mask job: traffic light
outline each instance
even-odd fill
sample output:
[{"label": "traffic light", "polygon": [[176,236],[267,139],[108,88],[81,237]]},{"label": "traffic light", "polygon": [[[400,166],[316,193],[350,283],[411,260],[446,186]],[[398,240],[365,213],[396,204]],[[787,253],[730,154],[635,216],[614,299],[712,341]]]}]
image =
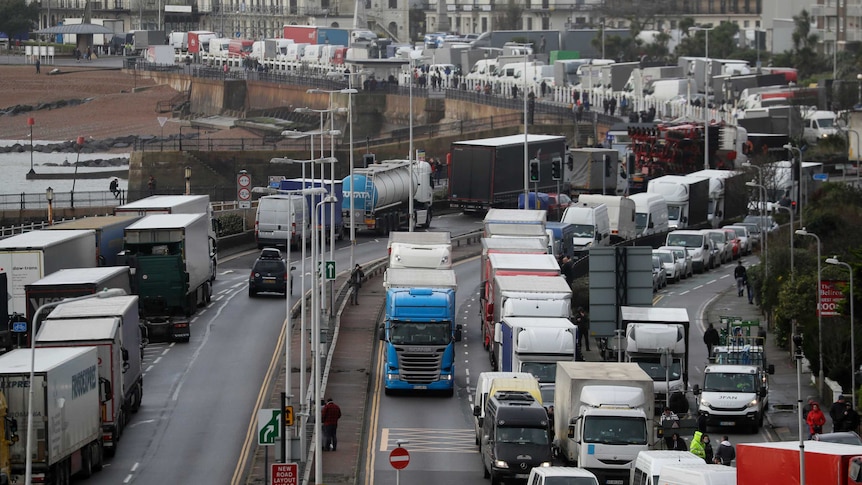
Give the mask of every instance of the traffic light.
[{"label": "traffic light", "polygon": [[530,182],[539,182],[540,180],[539,163],[539,159],[531,159],[529,162],[529,178]]},{"label": "traffic light", "polygon": [[551,168],[552,180],[557,181],[562,180],[562,162],[561,158],[553,158],[551,164]]}]

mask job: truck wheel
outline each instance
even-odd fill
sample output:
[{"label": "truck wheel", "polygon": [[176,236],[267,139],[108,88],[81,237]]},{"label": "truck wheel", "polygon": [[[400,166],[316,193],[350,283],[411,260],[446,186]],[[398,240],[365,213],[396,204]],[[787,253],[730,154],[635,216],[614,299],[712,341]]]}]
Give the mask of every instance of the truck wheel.
[{"label": "truck wheel", "polygon": [[57,485],[69,485],[71,481],[70,478],[70,464],[67,458],[58,463],[53,467],[54,471],[54,478],[53,483]]},{"label": "truck wheel", "polygon": [[132,403],[130,407],[131,412],[136,413],[138,412],[141,404],[142,394],[142,386],[139,384],[136,388],[133,394],[133,399]]},{"label": "truck wheel", "polygon": [[211,302],[212,296],[212,287],[211,283],[207,282],[204,286],[204,300],[205,304],[209,304]]},{"label": "truck wheel", "polygon": [[78,474],[83,478],[88,478],[93,475],[92,457],[93,447],[91,443],[85,447],[82,451],[81,456],[81,468]]},{"label": "truck wheel", "polygon": [[93,467],[93,471],[101,471],[103,468],[104,459],[103,448],[100,442],[97,441],[92,443],[93,449],[91,456],[91,460]]}]

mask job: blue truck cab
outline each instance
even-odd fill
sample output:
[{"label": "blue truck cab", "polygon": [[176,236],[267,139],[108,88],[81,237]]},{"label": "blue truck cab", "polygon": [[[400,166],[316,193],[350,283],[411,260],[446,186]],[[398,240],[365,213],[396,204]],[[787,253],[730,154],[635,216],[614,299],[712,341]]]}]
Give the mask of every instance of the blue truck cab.
[{"label": "blue truck cab", "polygon": [[438,391],[454,395],[455,354],[454,344],[461,340],[462,329],[455,319],[455,278],[453,270],[409,269],[390,268],[387,272],[385,286],[387,286],[384,325],[380,338],[385,341],[385,394],[395,391]]}]

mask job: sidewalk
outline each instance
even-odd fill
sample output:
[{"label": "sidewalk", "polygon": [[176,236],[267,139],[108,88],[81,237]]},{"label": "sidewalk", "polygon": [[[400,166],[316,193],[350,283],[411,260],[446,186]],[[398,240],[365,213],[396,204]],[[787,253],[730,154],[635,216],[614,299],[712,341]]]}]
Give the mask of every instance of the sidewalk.
[{"label": "sidewalk", "polygon": [[[798,440],[797,379],[796,360],[792,358],[789,350],[779,348],[772,334],[768,330],[765,349],[768,363],[775,365],[775,373],[769,377],[769,410],[766,414],[765,428],[770,435],[771,440],[786,441]],[[718,324],[721,316],[730,316],[739,317],[743,320],[760,320],[762,327],[766,328],[766,319],[757,305],[749,304],[747,297],[737,298],[735,284],[729,284],[727,289],[709,303],[703,316],[704,326],[708,323]],[[810,396],[817,397],[817,389],[812,384],[812,374],[807,365],[807,360],[803,359],[802,378],[802,398],[804,406]],[[691,332],[690,346],[702,344],[702,330],[695,331]],[[827,416],[827,425],[823,428],[830,431],[832,427],[828,412],[831,402],[821,402],[821,408]],[[807,424],[802,431],[807,434]],[[696,321],[700,322],[701,317],[699,314]]]}]

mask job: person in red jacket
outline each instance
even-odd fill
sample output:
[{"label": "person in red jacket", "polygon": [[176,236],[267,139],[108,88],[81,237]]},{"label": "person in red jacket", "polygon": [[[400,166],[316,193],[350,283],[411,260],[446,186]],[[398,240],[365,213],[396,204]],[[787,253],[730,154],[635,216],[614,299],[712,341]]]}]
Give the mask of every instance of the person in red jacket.
[{"label": "person in red jacket", "polygon": [[822,428],[826,421],[824,413],[820,409],[818,403],[812,403],[811,408],[807,415],[806,420],[809,427],[809,439],[812,439],[814,435],[822,433]]},{"label": "person in red jacket", "polygon": [[337,443],[336,433],[338,420],[341,418],[341,411],[338,405],[333,402],[332,398],[328,398],[326,403],[321,412],[321,419],[323,438],[323,450],[327,451],[331,449],[331,451],[336,451]]}]

